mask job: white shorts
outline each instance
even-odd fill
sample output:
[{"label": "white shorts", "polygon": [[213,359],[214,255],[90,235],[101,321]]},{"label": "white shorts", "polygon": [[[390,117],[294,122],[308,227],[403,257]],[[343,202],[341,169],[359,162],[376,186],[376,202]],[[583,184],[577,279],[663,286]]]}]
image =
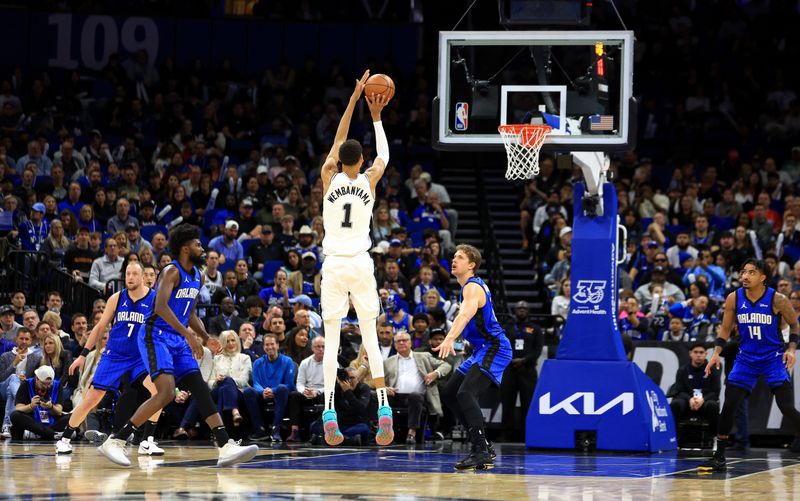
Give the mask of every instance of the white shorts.
[{"label": "white shorts", "polygon": [[380,304],[374,272],[374,262],[367,252],[354,256],[327,256],[323,263],[321,271],[321,308],[323,320],[335,319],[339,320],[346,317],[351,299],[360,322],[376,319],[380,312]]}]

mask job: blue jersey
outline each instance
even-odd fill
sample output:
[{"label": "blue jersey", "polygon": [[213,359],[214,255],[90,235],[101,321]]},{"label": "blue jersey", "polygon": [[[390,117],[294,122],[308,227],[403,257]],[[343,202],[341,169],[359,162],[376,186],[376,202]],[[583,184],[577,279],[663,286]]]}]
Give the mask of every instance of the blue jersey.
[{"label": "blue jersey", "polygon": [[736,320],[741,338],[740,343],[739,355],[751,361],[773,357],[783,352],[783,339],[780,330],[780,315],[773,312],[773,302],[776,291],[771,288],[767,288],[763,296],[755,301],[751,301],[746,297],[744,288],[739,288],[736,292]]},{"label": "blue jersey", "polygon": [[[482,288],[486,296],[486,302],[483,307],[479,307],[476,313],[467,325],[462,333],[463,337],[472,345],[476,351],[487,344],[505,337],[505,332],[496,317],[493,308],[493,303],[491,293],[485,283],[479,277],[471,277],[465,285],[473,282]],[[463,287],[460,297],[460,301],[463,302]]]},{"label": "blue jersey", "polygon": [[[173,311],[179,322],[184,325],[188,325],[188,321],[196,298],[199,293],[201,285],[201,275],[197,267],[192,267],[191,271],[187,273],[177,261],[173,261],[166,266],[174,266],[180,271],[180,282],[172,291],[172,295],[169,299],[168,304],[169,309]],[[172,327],[153,310],[148,319],[147,323],[162,331],[178,335]]]},{"label": "blue jersey", "polygon": [[153,310],[155,298],[155,293],[154,289],[149,289],[147,294],[137,301],[132,300],[126,288],[120,292],[116,309],[113,319],[113,325],[109,333],[109,337],[105,354],[112,352],[122,356],[129,355],[139,358],[139,352],[136,339],[140,327]]}]

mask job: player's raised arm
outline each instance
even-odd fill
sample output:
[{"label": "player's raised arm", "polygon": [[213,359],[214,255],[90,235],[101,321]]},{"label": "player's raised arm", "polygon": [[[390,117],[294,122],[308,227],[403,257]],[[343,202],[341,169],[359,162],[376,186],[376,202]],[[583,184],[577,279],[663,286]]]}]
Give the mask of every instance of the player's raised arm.
[{"label": "player's raised arm", "polygon": [[443,359],[450,355],[455,355],[454,342],[460,336],[464,329],[477,312],[478,308],[482,306],[480,303],[482,298],[485,302],[485,295],[480,286],[474,283],[468,283],[462,288],[463,300],[460,305],[458,313],[452,324],[450,331],[440,345],[432,350],[439,352],[439,357]]},{"label": "player's raised arm", "polygon": [[324,187],[324,191],[327,191],[327,186],[332,176],[337,172],[339,159],[338,154],[339,148],[346,140],[355,106],[359,99],[363,91],[365,83],[369,77],[369,70],[366,70],[360,79],[356,81],[354,90],[346,107],[338,126],[333,144],[321,169],[321,173]]},{"label": "player's raised arm", "polygon": [[728,295],[725,302],[722,323],[720,331],[715,343],[715,350],[709,362],[706,367],[705,372],[706,376],[710,375],[711,367],[720,368],[720,354],[723,348],[728,341],[730,337],[735,317],[736,303],[736,292],[734,291]]},{"label": "player's raised arm", "polygon": [[800,336],[800,324],[797,319],[797,314],[792,306],[790,301],[785,295],[776,292],[774,298],[773,304],[782,318],[790,327],[790,332],[788,346],[782,358],[787,370],[791,370],[795,363],[795,352]]},{"label": "player's raised arm", "polygon": [[370,167],[365,172],[369,179],[374,194],[375,189],[385,170],[389,159],[389,148],[386,135],[382,125],[381,112],[388,102],[387,98],[382,94],[374,94],[365,97],[369,107],[375,131],[375,135],[377,158]]},{"label": "player's raised arm", "polygon": [[106,303],[106,307],[98,322],[94,325],[89,335],[79,356],[73,362],[70,366],[68,371],[70,376],[73,375],[76,368],[82,371],[86,356],[94,347],[101,334],[106,328],[113,318],[116,311],[119,298],[121,292],[118,291],[111,295]]}]

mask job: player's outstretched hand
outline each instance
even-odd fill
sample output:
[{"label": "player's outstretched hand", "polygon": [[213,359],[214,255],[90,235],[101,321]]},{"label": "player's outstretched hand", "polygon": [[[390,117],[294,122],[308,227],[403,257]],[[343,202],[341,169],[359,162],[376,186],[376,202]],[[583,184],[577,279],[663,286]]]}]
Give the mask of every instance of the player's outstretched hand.
[{"label": "player's outstretched hand", "polygon": [[787,370],[791,370],[794,366],[796,361],[796,356],[794,350],[788,350],[784,352],[783,358],[783,362]]},{"label": "player's outstretched hand", "polygon": [[68,370],[68,375],[72,376],[77,368],[82,373],[85,361],[85,357],[80,356],[73,361]]},{"label": "player's outstretched hand", "polygon": [[368,68],[364,73],[360,79],[356,80],[355,87],[351,99],[357,101],[360,97],[363,91],[365,85],[371,73]]},{"label": "player's outstretched hand", "polygon": [[455,340],[445,338],[440,345],[432,349],[433,351],[438,352],[441,359],[445,359],[450,355],[454,355],[456,354],[455,350],[453,346]]},{"label": "player's outstretched hand", "polygon": [[195,336],[191,336],[188,341],[192,350],[193,355],[196,360],[201,360],[204,354],[203,350],[203,346],[199,339]]},{"label": "player's outstretched hand", "polygon": [[712,369],[712,367],[718,369],[720,368],[721,363],[720,359],[719,354],[715,352],[712,356],[707,365],[705,369],[705,376],[708,377]]},{"label": "player's outstretched hand", "polygon": [[370,95],[365,95],[365,98],[368,104],[371,114],[373,121],[379,121],[381,118],[381,112],[388,102],[387,98],[382,94],[374,94]]}]

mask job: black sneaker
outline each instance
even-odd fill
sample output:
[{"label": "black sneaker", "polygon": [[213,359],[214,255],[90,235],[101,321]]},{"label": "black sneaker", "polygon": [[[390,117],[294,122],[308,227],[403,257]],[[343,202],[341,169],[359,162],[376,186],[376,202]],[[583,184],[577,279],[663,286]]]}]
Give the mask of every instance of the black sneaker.
[{"label": "black sneaker", "polygon": [[713,456],[708,460],[697,467],[698,472],[715,472],[726,471],[727,469],[726,459],[724,455],[719,454],[715,452]]},{"label": "black sneaker", "polygon": [[489,452],[486,452],[473,452],[465,459],[456,463],[455,468],[457,470],[478,470],[493,469],[493,460]]},{"label": "black sneaker", "polygon": [[266,430],[262,427],[258,427],[253,433],[248,436],[249,440],[256,441],[265,440],[270,437],[269,436]]},{"label": "black sneaker", "polygon": [[493,443],[487,441],[487,446],[488,452],[492,459],[492,460],[496,459],[497,455],[493,446]]}]

